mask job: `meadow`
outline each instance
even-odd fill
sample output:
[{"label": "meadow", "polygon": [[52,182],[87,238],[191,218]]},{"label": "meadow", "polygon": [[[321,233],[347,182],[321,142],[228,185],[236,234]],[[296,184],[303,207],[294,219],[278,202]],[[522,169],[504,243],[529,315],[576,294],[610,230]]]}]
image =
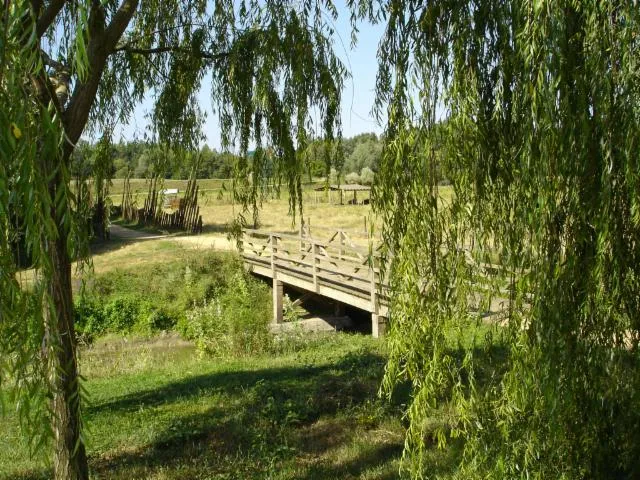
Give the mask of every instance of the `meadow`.
[{"label": "meadow", "polygon": [[[277,356],[252,356],[240,359],[201,357],[193,345],[171,336],[146,339],[105,338],[81,352],[82,369],[90,401],[85,411],[90,462],[93,478],[118,479],[259,479],[314,479],[337,478],[386,479],[397,478],[403,442],[403,428],[398,405],[378,399],[376,395],[385,360],[383,344],[364,336],[342,334],[308,337],[298,352]],[[2,422],[3,447],[0,451],[0,477],[18,479],[50,479],[50,470],[41,460],[29,458],[13,417],[9,414]]]},{"label": "meadow", "polygon": [[[304,186],[303,191],[304,220],[314,226],[319,226],[364,232],[370,228],[370,215],[371,209],[369,205],[350,205],[346,204],[340,205],[338,201],[339,197],[336,192],[330,203],[327,192],[315,192],[314,188],[322,186],[322,182],[318,181]],[[201,179],[196,182],[200,188],[199,204],[204,226],[204,233],[224,233],[228,224],[233,221],[242,210],[240,205],[234,201],[231,192],[232,185],[230,179]],[[296,232],[300,225],[300,218],[293,219],[289,214],[289,195],[283,186],[279,195],[273,193],[267,194],[259,209],[260,228],[282,232]],[[147,181],[143,179],[130,179],[131,189],[138,207],[143,206],[148,190]],[[113,205],[121,205],[124,180],[114,179],[110,191],[110,197]],[[163,189],[178,188],[180,196],[185,192],[187,180],[164,180]],[[359,192],[358,201],[370,198],[368,192]],[[250,211],[247,216],[248,220],[253,219]],[[377,219],[373,218],[375,224]]]},{"label": "meadow", "polygon": [[[271,311],[269,286],[245,273],[236,253],[216,250],[233,250],[233,243],[225,239],[227,225],[238,212],[238,206],[220,199],[201,203],[206,233],[192,238],[173,231],[166,237],[143,241],[111,241],[93,244],[93,273],[86,277],[87,295],[76,302],[78,332],[81,344],[80,367],[88,397],[84,414],[92,478],[135,479],[388,479],[405,477],[400,468],[406,427],[403,412],[409,398],[409,387],[401,387],[391,399],[378,396],[387,358],[386,343],[362,334],[343,332],[310,334],[296,329],[274,336],[268,329]],[[5,416],[1,418],[0,479],[45,479],[52,474],[42,452],[31,455],[19,428],[13,399],[5,389],[0,391]],[[369,205],[337,205],[305,203],[305,219],[313,227],[340,228],[363,233],[365,219],[376,222]],[[448,420],[444,414],[427,427],[425,469],[446,479],[454,474],[461,450],[455,442],[440,450],[428,433]],[[288,201],[285,194],[279,199],[266,199],[260,212],[260,228],[285,232],[297,231],[288,212]],[[80,279],[74,280],[74,288],[79,293]]]},{"label": "meadow", "polygon": [[[245,275],[234,254],[195,250],[171,239],[104,246],[95,258],[96,272],[89,280],[87,297],[104,305],[103,328],[93,327],[95,336],[81,335],[80,366],[88,396],[85,417],[92,478],[119,479],[311,479],[341,478],[378,479],[404,478],[399,471],[404,439],[403,409],[409,390],[401,388],[391,400],[377,396],[387,357],[385,343],[367,335],[348,333],[311,334],[295,331],[277,337],[267,331],[270,307],[267,285],[246,275],[249,304],[243,303],[231,278]],[[12,398],[4,393],[5,416],[0,421],[3,439],[0,454],[0,479],[49,479],[51,471],[41,454],[31,457],[19,429]],[[189,313],[218,298],[224,307],[232,305],[224,331],[210,329],[207,340],[217,348],[201,348],[200,338],[179,333],[181,324],[190,320]],[[146,302],[154,309],[174,316],[163,328],[151,328],[144,318],[123,325],[121,312]],[[457,449],[438,450],[432,442],[428,456],[433,471],[449,472]],[[153,312],[139,306],[136,315],[158,318]],[[79,322],[80,333],[87,323]]]}]

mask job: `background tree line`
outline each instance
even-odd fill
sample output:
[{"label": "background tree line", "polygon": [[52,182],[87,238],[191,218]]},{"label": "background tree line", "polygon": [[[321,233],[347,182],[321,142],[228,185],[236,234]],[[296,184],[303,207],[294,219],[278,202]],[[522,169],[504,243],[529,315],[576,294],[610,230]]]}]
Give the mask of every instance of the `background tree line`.
[{"label": "background tree line", "polygon": [[[167,179],[188,179],[195,162],[198,161],[197,178],[231,178],[233,171],[233,166],[237,156],[230,153],[219,152],[205,144],[193,155],[188,156],[187,161],[175,154],[173,150],[168,150],[168,156],[162,163],[162,176]],[[147,178],[153,173],[157,163],[154,157],[157,145],[142,141],[135,140],[131,141],[121,141],[111,145],[111,178],[125,178],[129,174],[134,178]],[[74,156],[73,173],[85,177],[92,176],[96,161],[96,144],[83,141],[76,150]]]},{"label": "background tree line", "polygon": [[[237,155],[227,152],[220,152],[205,144],[185,159],[170,150],[163,162],[161,175],[166,179],[188,179],[192,169],[197,161],[197,178],[232,178],[234,166],[239,159]],[[382,150],[383,139],[374,133],[363,133],[343,140],[341,146],[342,162],[342,180],[346,182],[371,184],[378,167]],[[153,173],[157,163],[154,157],[158,145],[140,140],[122,141],[110,145],[110,168],[111,178],[125,178],[130,173],[132,178],[147,178]],[[81,141],[74,153],[73,172],[76,177],[88,178],[93,175],[98,155],[97,143]],[[325,149],[327,144],[322,140],[315,140],[306,148],[306,173],[310,179],[326,176]],[[268,174],[273,173],[273,160],[267,154],[267,164],[264,172]],[[338,181],[337,172],[335,168],[331,181]],[[254,152],[250,151],[248,155],[250,163]]]}]

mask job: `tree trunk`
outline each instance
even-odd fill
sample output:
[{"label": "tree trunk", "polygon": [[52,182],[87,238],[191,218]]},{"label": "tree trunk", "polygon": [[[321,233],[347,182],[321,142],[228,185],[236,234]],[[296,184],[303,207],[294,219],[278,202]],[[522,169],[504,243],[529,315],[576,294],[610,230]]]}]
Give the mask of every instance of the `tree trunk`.
[{"label": "tree trunk", "polygon": [[[69,232],[62,220],[71,208],[64,201],[57,205],[55,200],[52,204],[52,217],[56,223],[58,234],[56,239],[44,239],[51,262],[51,278],[45,278],[47,291],[51,300],[51,308],[45,308],[45,316],[50,342],[49,354],[54,356],[48,364],[51,365],[52,411],[51,425],[54,436],[54,479],[59,480],[88,480],[88,467],[85,447],[81,435],[81,401],[77,366],[76,345],[71,277],[71,260],[68,249],[68,240]],[[56,174],[49,184],[49,190],[52,200],[56,198],[56,193],[65,181],[59,167],[55,168]],[[64,155],[61,161],[66,162],[69,156]],[[45,161],[42,166],[53,167]],[[54,170],[50,168],[41,173]],[[58,206],[64,210],[59,212]]]},{"label": "tree trunk", "polygon": [[57,338],[55,366],[57,370],[53,376],[52,424],[54,435],[54,470],[55,478],[61,480],[81,480],[88,479],[88,468],[85,448],[81,435],[81,422],[80,395],[75,351],[76,347],[74,325],[71,280],[71,265],[67,250],[66,236],[61,235],[54,245],[51,254],[54,275],[48,288],[53,301],[56,317],[53,321],[57,324]]}]

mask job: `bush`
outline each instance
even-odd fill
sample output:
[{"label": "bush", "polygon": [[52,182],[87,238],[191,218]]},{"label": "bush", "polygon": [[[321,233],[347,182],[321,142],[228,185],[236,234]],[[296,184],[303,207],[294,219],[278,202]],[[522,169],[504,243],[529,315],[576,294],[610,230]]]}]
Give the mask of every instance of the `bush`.
[{"label": "bush", "polygon": [[77,335],[89,341],[95,336],[105,333],[105,329],[104,310],[102,304],[97,301],[89,299],[85,297],[80,297],[79,301],[75,306],[75,329]]},{"label": "bush", "polygon": [[360,182],[364,185],[371,185],[373,184],[375,175],[373,171],[369,168],[368,167],[364,167],[361,171],[360,176]]},{"label": "bush", "polygon": [[94,337],[109,333],[120,333],[124,334],[135,333],[147,335],[160,331],[172,329],[176,324],[178,315],[162,307],[156,307],[147,301],[137,296],[119,296],[104,302],[94,298],[81,298],[75,307],[76,325],[76,333],[87,341],[91,341]]},{"label": "bush", "polygon": [[201,352],[219,356],[240,356],[268,352],[271,339],[268,329],[268,303],[269,293],[265,286],[250,278],[242,271],[236,271],[220,295],[207,302],[202,306],[193,308],[178,325],[178,330],[186,338],[194,341]]},{"label": "bush", "polygon": [[360,179],[360,176],[355,172],[351,172],[345,176],[345,182],[348,184],[355,184],[359,183]]},{"label": "bush", "polygon": [[138,318],[140,307],[139,303],[135,299],[126,297],[116,298],[109,302],[104,307],[104,318],[107,331],[115,333],[123,332],[128,333],[132,329]]}]

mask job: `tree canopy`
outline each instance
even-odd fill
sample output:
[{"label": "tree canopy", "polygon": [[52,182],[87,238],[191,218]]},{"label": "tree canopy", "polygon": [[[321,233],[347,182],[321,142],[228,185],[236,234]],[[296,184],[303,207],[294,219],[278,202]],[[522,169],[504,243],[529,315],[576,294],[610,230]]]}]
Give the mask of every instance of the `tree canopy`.
[{"label": "tree canopy", "polygon": [[[23,425],[32,428],[35,451],[51,440],[54,447],[54,471],[57,479],[88,478],[81,422],[82,390],[78,379],[70,261],[87,257],[84,198],[70,189],[71,156],[83,133],[108,131],[116,121],[124,121],[147,92],[152,92],[155,102],[151,116],[153,138],[163,145],[191,148],[199,144],[202,116],[195,97],[204,75],[211,75],[211,96],[221,120],[223,146],[237,145],[240,159],[245,159],[250,143],[256,146],[252,163],[238,161],[234,168],[239,179],[248,179],[247,170],[254,170],[253,178],[261,178],[265,148],[270,147],[278,161],[278,175],[289,183],[292,206],[301,202],[301,157],[296,153],[313,133],[323,132],[328,141],[340,137],[339,106],[345,69],[332,51],[329,22],[337,13],[330,2],[309,0],[301,2],[216,1],[94,0],[75,2],[64,0],[10,0],[0,12],[0,98],[3,108],[0,117],[0,148],[3,160],[0,170],[0,248],[2,267],[0,274],[0,382],[11,381],[20,391],[19,410]],[[18,283],[12,245],[21,234],[34,270],[34,281],[29,286]],[[238,184],[246,204],[259,201],[260,183]]]},{"label": "tree canopy", "polygon": [[[640,383],[639,222],[640,9],[634,1],[585,2],[524,0],[475,2],[456,0],[440,2],[390,2],[386,33],[380,47],[377,106],[380,115],[388,114],[386,141],[374,194],[374,205],[384,219],[383,234],[387,257],[392,260],[391,357],[384,382],[387,393],[404,378],[413,385],[407,444],[415,477],[422,477],[426,437],[441,443],[451,436],[464,439],[460,466],[461,478],[632,478],[638,475]],[[437,185],[437,161],[455,190],[452,198],[441,198]],[[503,319],[482,318],[500,302],[504,305]],[[439,427],[425,421],[434,417],[442,420]],[[434,128],[441,117],[448,117],[442,128]]]}]

